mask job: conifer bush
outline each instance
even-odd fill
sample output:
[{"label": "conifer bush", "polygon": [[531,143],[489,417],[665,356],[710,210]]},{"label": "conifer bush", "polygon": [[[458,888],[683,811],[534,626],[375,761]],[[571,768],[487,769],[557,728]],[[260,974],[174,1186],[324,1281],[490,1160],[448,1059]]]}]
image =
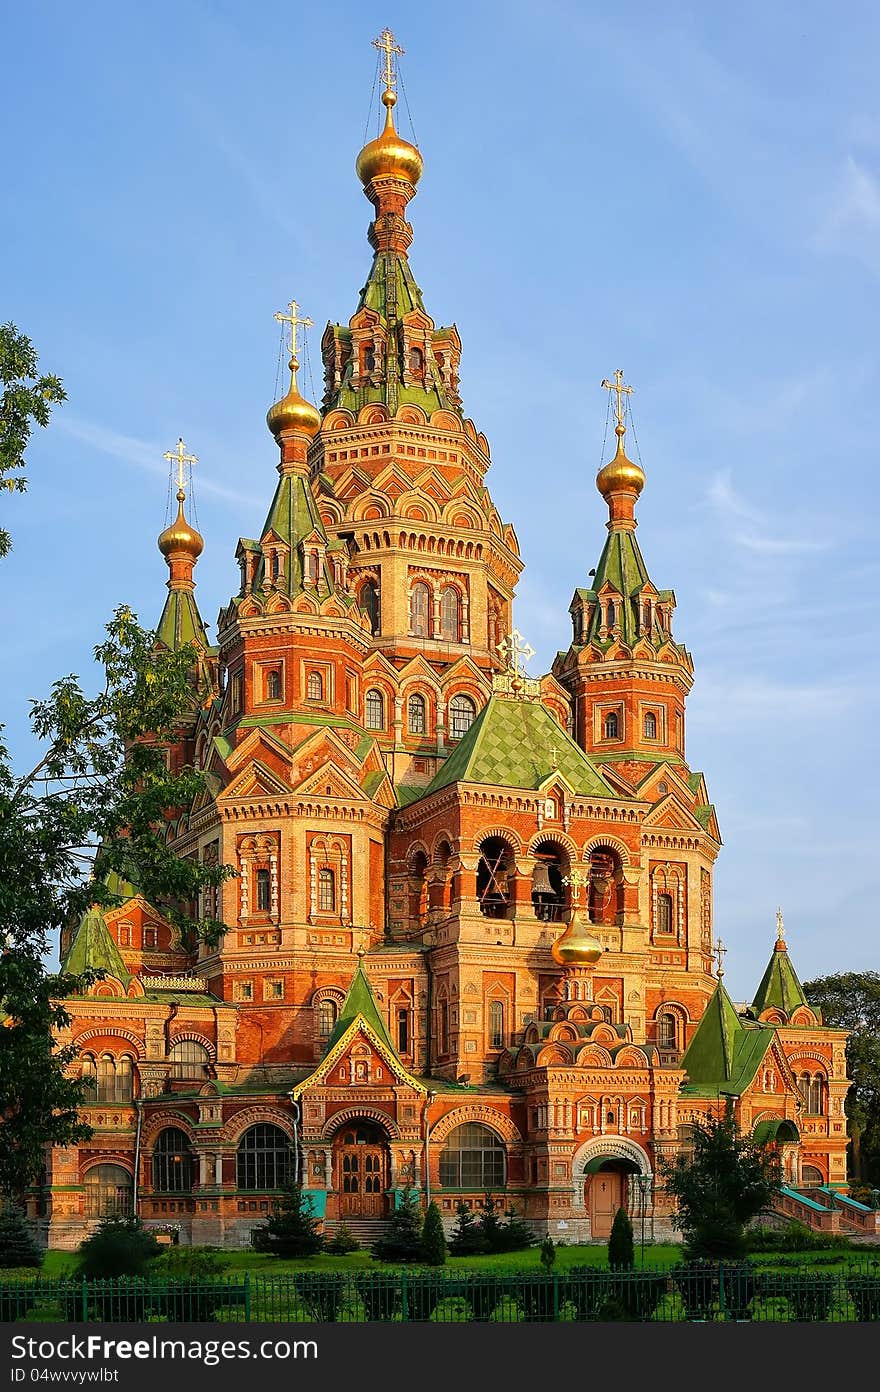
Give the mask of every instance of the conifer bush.
[{"label": "conifer bush", "polygon": [[124,1218],[103,1218],[91,1235],[82,1242],[78,1250],[77,1275],[90,1279],[141,1276],[153,1260],[160,1255],[162,1248],[153,1235],[144,1229],[140,1219],[134,1217]]},{"label": "conifer bush", "polygon": [[463,1200],[457,1204],[455,1223],[448,1244],[450,1254],[454,1256],[469,1256],[481,1253],[484,1249],[481,1230],[473,1211]]},{"label": "conifer bush", "polygon": [[634,1243],[632,1223],[626,1211],[622,1207],[617,1209],[613,1222],[608,1244],[608,1262],[610,1268],[620,1270],[634,1268]]},{"label": "conifer bush", "polygon": [[422,1222],[419,1204],[409,1185],[399,1194],[399,1203],[389,1221],[385,1234],[371,1246],[371,1253],[378,1261],[408,1263],[422,1261]]},{"label": "conifer bush", "polygon": [[421,1235],[423,1260],[430,1266],[441,1266],[446,1263],[447,1247],[440,1211],[435,1202],[431,1201],[425,1214]]},{"label": "conifer bush", "polygon": [[42,1261],[42,1252],[25,1218],[19,1211],[10,1209],[0,1214],[0,1268],[40,1267]]},{"label": "conifer bush", "polygon": [[314,1255],[324,1249],[324,1238],[319,1229],[319,1220],[314,1214],[310,1200],[303,1191],[301,1184],[295,1183],[288,1186],[276,1204],[275,1211],[266,1221],[251,1232],[251,1243],[255,1250],[281,1257],[306,1257]]}]

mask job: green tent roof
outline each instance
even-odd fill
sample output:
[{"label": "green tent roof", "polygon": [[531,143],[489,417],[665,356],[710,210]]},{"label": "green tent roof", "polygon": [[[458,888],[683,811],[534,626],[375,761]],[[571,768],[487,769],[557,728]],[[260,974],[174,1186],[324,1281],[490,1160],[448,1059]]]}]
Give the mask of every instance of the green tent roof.
[{"label": "green tent roof", "polygon": [[534,701],[511,699],[494,693],[454,751],[445,761],[425,791],[426,796],[455,782],[466,782],[525,789],[538,789],[554,771],[558,771],[575,794],[605,797],[618,796],[595,765],[544,707]]},{"label": "green tent roof", "polygon": [[367,976],[363,969],[362,961],[360,957],[347,994],[325,1051],[325,1057],[360,1015],[362,1016],[387,1049],[397,1058],[397,1053],[389,1037]]},{"label": "green tent roof", "polygon": [[778,1009],[789,1017],[798,1006],[808,1004],[801,985],[790,959],[783,940],[779,939],[761,981],[752,1004],[755,1012],[759,1015],[765,1010],[772,1008]]},{"label": "green tent roof", "polygon": [[172,651],[178,651],[189,642],[204,650],[210,647],[207,635],[194,595],[191,591],[172,589],[168,594],[156,631],[156,635],[159,641]]},{"label": "green tent roof", "polygon": [[125,967],[117,946],[110,933],[103,914],[99,908],[93,906],[84,914],[61,966],[63,972],[77,976],[87,969],[100,969],[119,980],[127,987],[131,977]]},{"label": "green tent roof", "polygon": [[689,1077],[684,1092],[741,1094],[753,1079],[775,1033],[772,1026],[741,1020],[720,979],[695,1032],[682,1058],[680,1066]]}]

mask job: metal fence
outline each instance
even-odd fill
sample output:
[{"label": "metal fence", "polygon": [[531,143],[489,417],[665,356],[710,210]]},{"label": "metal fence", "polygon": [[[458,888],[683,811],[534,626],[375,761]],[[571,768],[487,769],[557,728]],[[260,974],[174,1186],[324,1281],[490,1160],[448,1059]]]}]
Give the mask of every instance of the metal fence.
[{"label": "metal fence", "polygon": [[0,1322],[28,1321],[103,1322],[430,1322],[447,1323],[477,1322],[688,1321],[841,1322],[880,1321],[880,1273],[876,1267],[829,1272],[814,1269],[761,1271],[748,1264],[690,1263],[664,1271],[612,1271],[581,1266],[557,1271],[464,1272],[439,1269],[356,1270],[346,1273],[309,1270],[282,1275],[243,1274],[212,1279],[119,1278],[111,1280],[25,1279],[0,1283]]}]

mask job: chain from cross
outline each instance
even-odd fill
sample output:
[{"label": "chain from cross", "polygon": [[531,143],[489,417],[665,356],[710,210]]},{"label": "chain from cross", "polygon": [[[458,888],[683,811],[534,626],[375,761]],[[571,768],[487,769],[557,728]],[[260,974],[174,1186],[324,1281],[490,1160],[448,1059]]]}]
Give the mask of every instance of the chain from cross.
[{"label": "chain from cross", "polygon": [[535,650],[528,644],[521,633],[517,630],[513,630],[511,634],[500,641],[498,645],[498,649],[506,660],[509,672],[517,677],[526,675],[525,666],[535,654]]},{"label": "chain from cross", "polygon": [[720,937],[716,941],[715,954],[717,961],[717,973],[719,978],[724,975],[723,958],[727,953],[728,949],[724,944]]},{"label": "chain from cross", "polygon": [[191,466],[199,461],[196,455],[187,453],[185,444],[181,436],[178,440],[176,451],[165,451],[163,458],[171,463],[177,463],[177,479],[179,492],[185,492],[185,465]]},{"label": "chain from cross", "polygon": [[778,906],[776,913],[776,918],[777,936],[780,940],[784,940],[785,936],[785,928],[782,908]]},{"label": "chain from cross", "polygon": [[306,328],[314,326],[310,317],[301,317],[298,312],[300,307],[295,300],[290,300],[288,307],[289,313],[286,314],[282,311],[277,311],[274,316],[275,320],[290,325],[290,350],[292,358],[298,361],[298,337],[297,330],[299,326]]},{"label": "chain from cross", "polygon": [[617,424],[623,427],[625,413],[622,398],[633,394],[633,387],[623,383],[624,374],[622,369],[617,369],[614,374],[615,379],[613,383],[607,379],[603,379],[601,387],[615,393],[617,397],[616,414]]},{"label": "chain from cross", "polygon": [[393,90],[396,80],[394,66],[393,55],[405,55],[405,50],[395,43],[395,37],[390,29],[385,28],[377,39],[372,40],[372,45],[378,49],[384,51],[385,58],[384,65],[384,77],[386,88]]}]

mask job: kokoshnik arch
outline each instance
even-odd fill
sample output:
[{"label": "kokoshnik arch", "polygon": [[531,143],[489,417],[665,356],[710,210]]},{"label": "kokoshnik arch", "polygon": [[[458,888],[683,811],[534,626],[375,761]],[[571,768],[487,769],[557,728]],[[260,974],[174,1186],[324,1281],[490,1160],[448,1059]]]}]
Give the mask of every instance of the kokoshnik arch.
[{"label": "kokoshnik arch", "polygon": [[686,705],[694,664],[674,632],[675,593],[653,584],[636,538],[635,509],[646,475],[625,453],[628,386],[619,372],[606,382],[615,409],[617,452],[597,475],[608,531],[589,585],[573,591],[570,641],[543,678],[529,678],[510,610],[522,564],[515,529],[498,515],[486,483],[490,445],[461,405],[459,332],[431,319],[407,259],[413,232],[405,214],[423,171],[422,153],[395,130],[396,44],[385,31],[385,129],[359,152],[356,170],[375,213],[367,231],[374,259],[352,318],[323,331],[324,396],[320,408],[304,399],[297,383],[299,336],[310,324],[295,301],[278,317],[290,327],[290,389],[267,413],[279,454],[275,492],[259,536],[238,542],[238,593],[220,609],[216,646],[209,642],[195,597],[194,569],[204,541],[185,516],[186,446],[169,456],[178,469],[178,517],[158,539],[170,573],[157,638],[171,649],[191,641],[201,653],[192,718],[172,758],[205,770],[211,790],[170,828],[175,849],[237,870],[200,908],[227,925],[220,946],[189,952],[135,886],[120,885],[122,907],[88,913],[63,941],[65,968],[103,967],[106,977],[70,1006],[78,1069],[91,1081],[89,1143],[49,1153],[45,1187],[33,1204],[53,1245],[72,1246],[101,1214],[136,1210],[148,1225],[176,1223],[184,1242],[244,1244],[284,1183],[300,1177],[328,1228],[343,1219],[365,1234],[383,1223],[406,1184],[437,1200],[448,1226],[460,1201],[477,1204],[487,1188],[517,1203],[538,1232],[604,1240],[618,1205],[645,1212],[654,1236],[670,1232],[669,1210],[652,1176],[687,1141],[690,1123],[732,1097],[741,1129],[780,1145],[789,1187],[846,1186],[844,1032],[825,1028],[797,982],[780,918],[770,962],[750,1007],[735,1006],[725,991],[713,921],[712,874],[721,839],[704,777],[686,759]]}]

